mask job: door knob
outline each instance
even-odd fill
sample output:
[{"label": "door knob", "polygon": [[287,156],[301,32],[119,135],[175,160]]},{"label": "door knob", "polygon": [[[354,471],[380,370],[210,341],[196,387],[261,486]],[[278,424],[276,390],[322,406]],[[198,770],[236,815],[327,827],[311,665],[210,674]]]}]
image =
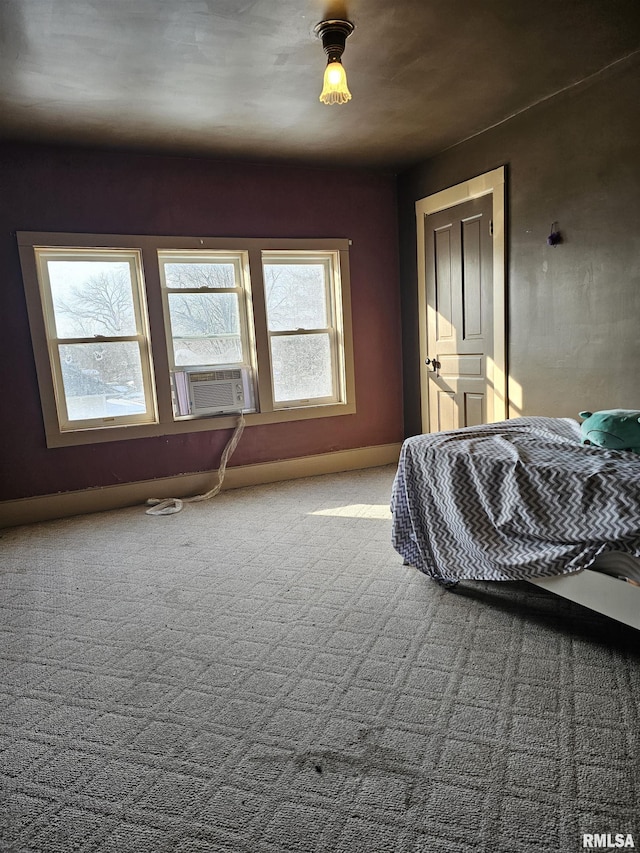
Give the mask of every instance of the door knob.
[{"label": "door knob", "polygon": [[441,365],[437,359],[426,358],[425,363],[427,366],[430,365],[432,366],[432,370],[435,372],[439,369]]}]

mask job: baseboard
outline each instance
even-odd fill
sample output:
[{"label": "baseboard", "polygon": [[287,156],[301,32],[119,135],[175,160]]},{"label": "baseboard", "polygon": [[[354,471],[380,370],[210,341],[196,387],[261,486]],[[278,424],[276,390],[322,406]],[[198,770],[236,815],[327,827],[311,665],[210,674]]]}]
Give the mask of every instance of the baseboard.
[{"label": "baseboard", "polygon": [[[216,472],[196,473],[97,488],[39,496],[0,503],[0,527],[7,527],[142,504],[150,497],[181,497],[203,493],[209,490],[216,481]],[[338,472],[362,469],[397,463],[402,443],[395,443],[353,449],[290,459],[227,468],[223,486],[224,490]]]}]

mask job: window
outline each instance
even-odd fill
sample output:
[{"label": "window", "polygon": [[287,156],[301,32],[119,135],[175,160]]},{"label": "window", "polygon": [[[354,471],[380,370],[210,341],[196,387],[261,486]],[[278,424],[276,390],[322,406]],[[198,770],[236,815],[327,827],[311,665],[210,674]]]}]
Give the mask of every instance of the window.
[{"label": "window", "polygon": [[151,377],[149,338],[141,281],[139,252],[36,249],[36,254],[53,384],[61,432],[120,424],[149,423],[156,420],[155,399]]},{"label": "window", "polygon": [[263,256],[264,279],[273,386],[274,406],[308,405],[337,402],[341,397],[339,375],[340,331],[336,322],[335,279],[338,274],[337,257],[333,255],[282,254],[266,252]]},{"label": "window", "polygon": [[[158,255],[163,292],[163,300],[168,346],[169,367],[172,379],[174,416],[179,417],[191,417],[187,394],[180,393],[185,384],[187,375],[200,369],[218,367],[236,367],[248,369],[254,363],[252,342],[253,336],[249,334],[248,289],[245,254],[209,253],[202,251],[184,253],[160,251]],[[243,408],[252,408],[250,393]]]},{"label": "window", "polygon": [[[258,240],[20,233],[18,239],[48,446],[56,446],[229,427],[241,407],[249,425],[345,414],[355,412],[348,270],[348,240]],[[189,399],[190,388],[202,392],[211,376],[215,378],[240,377],[244,401],[227,408],[200,409]]]}]

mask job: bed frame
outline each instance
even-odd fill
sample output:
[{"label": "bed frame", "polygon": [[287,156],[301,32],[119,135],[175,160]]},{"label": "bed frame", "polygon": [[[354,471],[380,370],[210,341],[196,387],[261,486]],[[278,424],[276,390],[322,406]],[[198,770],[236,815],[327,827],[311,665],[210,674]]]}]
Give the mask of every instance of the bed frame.
[{"label": "bed frame", "polygon": [[579,573],[535,579],[528,581],[540,587],[621,622],[634,628],[640,630],[640,588],[611,576],[591,569],[586,569]]}]

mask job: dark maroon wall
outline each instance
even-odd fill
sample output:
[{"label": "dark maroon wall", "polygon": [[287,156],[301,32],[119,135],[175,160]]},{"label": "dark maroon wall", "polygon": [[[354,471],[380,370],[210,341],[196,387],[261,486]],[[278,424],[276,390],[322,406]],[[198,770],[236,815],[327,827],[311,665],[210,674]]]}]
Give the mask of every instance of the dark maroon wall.
[{"label": "dark maroon wall", "polygon": [[0,500],[142,480],[215,468],[229,435],[226,430],[53,449],[46,447],[15,234],[19,230],[101,233],[297,238],[346,237],[353,241],[350,256],[357,406],[356,415],[247,428],[231,462],[242,465],[400,441],[402,436],[401,347],[395,180],[390,176],[352,170],[327,170],[36,146],[0,145],[0,315],[2,319],[0,396],[3,412]]}]

